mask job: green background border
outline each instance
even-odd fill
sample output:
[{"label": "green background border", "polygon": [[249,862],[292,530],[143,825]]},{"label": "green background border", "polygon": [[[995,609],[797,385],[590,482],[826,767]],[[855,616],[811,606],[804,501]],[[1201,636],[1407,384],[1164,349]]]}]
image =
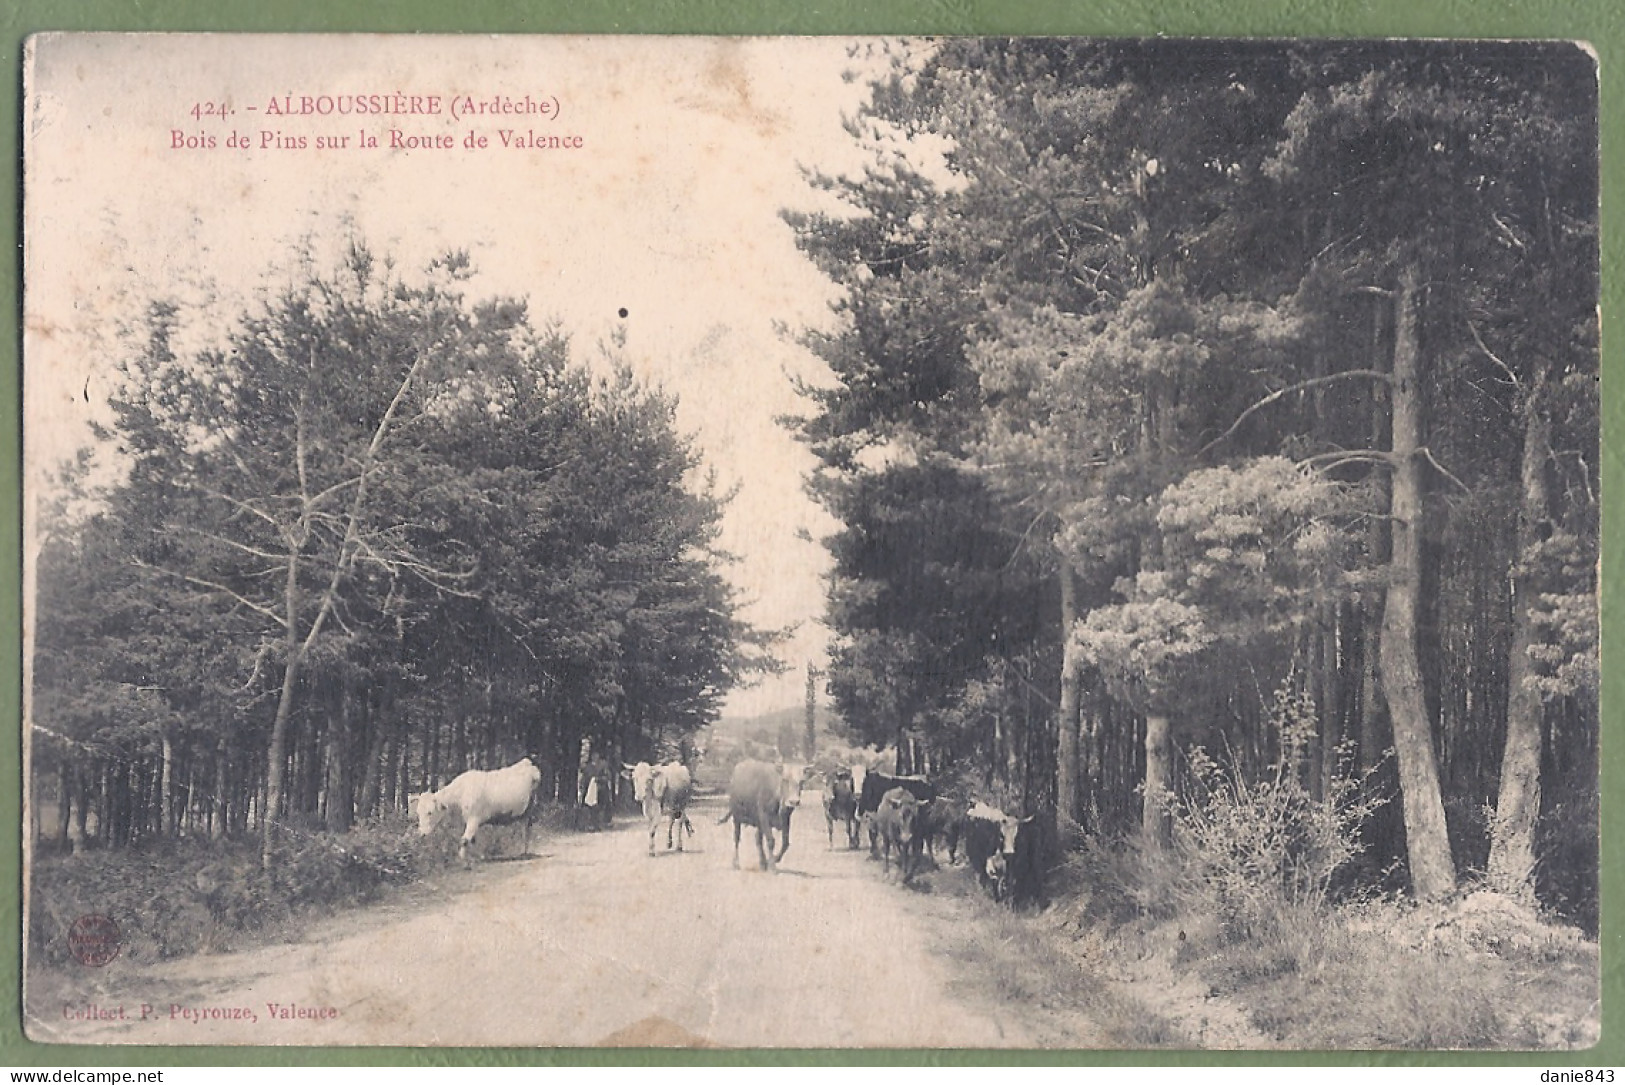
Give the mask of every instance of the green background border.
[{"label": "green background border", "polygon": [[[0,203],[15,208],[0,233],[17,257],[0,266],[0,489],[0,827],[0,1062],[4,1066],[418,1065],[833,1064],[1492,1066],[1559,1067],[1625,1065],[1620,897],[1625,865],[1607,849],[1621,838],[1620,795],[1625,772],[1617,718],[1625,677],[1611,672],[1618,650],[1621,516],[1617,501],[1604,505],[1603,598],[1603,882],[1604,1040],[1597,1049],[1569,1054],[1246,1053],[807,1051],[722,1052],[595,1050],[350,1048],[100,1048],[33,1044],[21,1036],[19,934],[21,818],[20,639],[20,222],[21,50],[27,34],[47,30],[374,32],[810,34],[970,33],[1292,37],[1482,37],[1580,39],[1599,54],[1602,77],[1603,262],[1603,365],[1610,394],[1618,377],[1622,229],[1617,209],[1625,199],[1625,104],[1616,75],[1625,63],[1625,21],[1614,0],[1227,0],[1223,3],[1168,0],[932,0],[797,0],[782,4],[736,0],[529,0],[461,0],[455,12],[446,0],[144,0],[0,0],[0,65],[8,75],[0,87],[0,151],[13,165],[0,179]],[[1608,394],[1603,401],[1603,489],[1612,496],[1621,478],[1622,399]]]}]

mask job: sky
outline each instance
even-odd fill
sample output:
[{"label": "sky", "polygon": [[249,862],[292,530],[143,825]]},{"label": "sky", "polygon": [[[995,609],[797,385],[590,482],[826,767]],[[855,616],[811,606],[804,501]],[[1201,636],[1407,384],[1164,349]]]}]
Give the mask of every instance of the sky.
[{"label": "sky", "polygon": [[525,297],[535,323],[557,319],[584,358],[619,331],[636,372],[678,398],[678,422],[736,497],[726,515],[721,545],[742,559],[731,572],[754,624],[799,629],[782,651],[791,673],[730,697],[725,711],[743,715],[801,702],[806,663],[822,664],[827,632],[820,624],[828,555],[813,541],[836,526],[801,489],[812,459],[774,419],[801,410],[791,379],[828,380],[824,367],[783,329],[831,327],[834,290],[798,252],[779,211],[832,206],[804,181],[802,166],[833,174],[861,170],[864,155],[841,125],[865,95],[844,39],[343,36],[67,35],[32,39],[25,125],[25,487],[45,495],[53,464],[91,440],[88,421],[106,418],[124,331],[155,293],[197,304],[200,345],[283,276],[300,238],[337,239],[349,222],[373,249],[411,270],[448,248],[468,249],[478,271],[470,294]]}]

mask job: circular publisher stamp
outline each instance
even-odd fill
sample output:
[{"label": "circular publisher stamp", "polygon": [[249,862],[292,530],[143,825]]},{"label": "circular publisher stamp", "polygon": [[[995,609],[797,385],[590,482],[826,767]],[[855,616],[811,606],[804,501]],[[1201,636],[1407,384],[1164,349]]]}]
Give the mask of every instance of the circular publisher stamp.
[{"label": "circular publisher stamp", "polygon": [[98,914],[86,914],[75,919],[68,932],[68,946],[72,957],[82,965],[94,967],[105,966],[117,957],[122,948],[120,928],[112,918]]}]

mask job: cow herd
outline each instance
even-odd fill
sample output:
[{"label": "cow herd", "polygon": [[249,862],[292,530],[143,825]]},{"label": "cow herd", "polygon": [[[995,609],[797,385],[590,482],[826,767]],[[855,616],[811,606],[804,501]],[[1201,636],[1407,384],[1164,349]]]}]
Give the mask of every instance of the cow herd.
[{"label": "cow herd", "polygon": [[[1036,818],[1017,818],[983,802],[966,802],[938,794],[927,777],[890,775],[870,770],[857,790],[852,823],[868,831],[870,856],[881,860],[884,873],[889,875],[894,852],[901,880],[908,883],[926,859],[940,866],[939,851],[952,866],[962,853],[977,879],[996,899],[1013,904],[1031,904],[1041,899],[1042,873]],[[830,777],[825,803],[833,840],[833,824],[840,809],[841,779],[848,771],[840,769]],[[859,846],[858,832],[849,837],[852,848]]]},{"label": "cow herd", "polygon": [[[754,828],[760,870],[775,870],[789,849],[791,819],[807,787],[821,787],[828,843],[833,850],[838,826],[849,849],[859,849],[866,833],[870,857],[880,861],[886,876],[896,864],[901,882],[908,883],[928,859],[940,866],[939,850],[952,866],[962,855],[979,882],[997,900],[1016,905],[1037,903],[1042,893],[1041,851],[1035,817],[1018,818],[984,802],[967,802],[940,795],[926,777],[891,775],[857,765],[820,775],[814,768],[746,760],[734,767],[728,786],[728,807],[717,824],[733,821],[734,833],[733,865],[737,869],[743,829]],[[420,832],[428,836],[446,814],[459,814],[465,821],[458,854],[464,858],[480,827],[524,821],[526,854],[541,773],[528,758],[499,771],[466,771],[441,790],[414,796]],[[667,850],[683,851],[684,837],[695,833],[686,811],[695,794],[692,776],[685,764],[627,764],[619,775],[628,782],[647,826],[649,855],[655,855],[658,836],[664,828]],[[614,786],[607,763],[595,759],[586,766],[578,795],[577,824],[585,816],[593,828],[607,827]]]}]

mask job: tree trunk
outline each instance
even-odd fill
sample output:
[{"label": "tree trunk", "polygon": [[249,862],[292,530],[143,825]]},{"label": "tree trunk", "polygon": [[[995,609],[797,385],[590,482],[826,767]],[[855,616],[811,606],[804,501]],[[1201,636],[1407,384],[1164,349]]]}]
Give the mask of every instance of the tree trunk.
[{"label": "tree trunk", "polygon": [[86,771],[86,766],[80,764],[74,772],[74,800],[69,838],[72,850],[77,855],[87,844],[87,826],[91,772]]},{"label": "tree trunk", "polygon": [[388,787],[387,781],[391,780],[394,761],[394,737],[389,718],[384,712],[374,714],[356,805],[356,815],[365,820],[379,813],[380,801]]},{"label": "tree trunk", "polygon": [[182,832],[189,837],[196,836],[198,811],[197,798],[197,764],[195,758],[187,758],[187,777],[182,822]]},{"label": "tree trunk", "polygon": [[430,792],[438,789],[441,775],[440,764],[440,738],[442,729],[438,721],[430,719],[427,724],[427,733],[425,737],[425,749],[421,771],[420,792]]},{"label": "tree trunk", "polygon": [[112,799],[113,773],[111,768],[105,761],[100,764],[97,775],[98,787],[96,798],[96,821],[95,836],[98,846],[105,848],[112,846],[111,824],[112,820]]},{"label": "tree trunk", "polygon": [[411,754],[412,738],[408,728],[410,723],[409,719],[404,719],[398,741],[397,762],[395,767],[398,777],[392,788],[391,809],[406,809],[409,805],[412,793]]},{"label": "tree trunk", "polygon": [[345,676],[334,678],[336,711],[329,714],[325,755],[324,808],[326,828],[332,832],[347,832],[353,825],[353,814],[349,752],[351,719],[350,715],[351,707],[350,684]]},{"label": "tree trunk", "polygon": [[262,870],[271,870],[275,828],[282,802],[287,758],[287,736],[302,654],[297,631],[299,608],[299,555],[295,552],[289,555],[284,586],[284,648],[285,652],[284,673],[274,718],[267,755],[266,800],[261,812],[262,834]]},{"label": "tree trunk", "polygon": [[1081,822],[1080,789],[1080,662],[1072,634],[1077,619],[1075,582],[1071,562],[1064,556],[1060,559],[1059,578],[1060,586],[1062,653],[1058,716],[1056,784],[1056,808],[1060,826]]},{"label": "tree trunk", "polygon": [[1381,687],[1378,670],[1377,647],[1380,640],[1380,614],[1373,606],[1362,603],[1360,609],[1362,651],[1360,709],[1359,752],[1357,767],[1362,774],[1372,769],[1381,761],[1384,751],[1378,709]]},{"label": "tree trunk", "polygon": [[1422,398],[1419,332],[1421,276],[1414,263],[1402,269],[1396,294],[1396,318],[1392,381],[1392,456],[1391,530],[1392,548],[1379,653],[1380,678],[1391,721],[1399,772],[1410,875],[1414,894],[1423,899],[1443,896],[1455,888],[1455,877],[1418,654],[1417,633],[1422,577],[1423,491],[1422,468]]},{"label": "tree trunk", "polygon": [[59,846],[65,849],[70,846],[71,815],[73,803],[74,775],[69,759],[66,753],[58,768],[58,795],[57,822],[54,835]]},{"label": "tree trunk", "polygon": [[399,804],[403,785],[406,781],[406,773],[403,766],[407,758],[403,751],[408,741],[405,737],[398,733],[392,720],[380,721],[380,726],[387,729],[378,800],[377,813],[381,815],[396,809]]},{"label": "tree trunk", "polygon": [[1521,493],[1513,583],[1513,633],[1508,664],[1508,698],[1506,735],[1488,866],[1489,883],[1499,891],[1533,900],[1534,832],[1540,805],[1543,702],[1532,684],[1534,666],[1529,652],[1536,639],[1531,610],[1537,587],[1521,568],[1523,558],[1540,540],[1548,512],[1545,459],[1549,441],[1549,423],[1539,402],[1543,382],[1538,382],[1523,404],[1524,442],[1521,458]]},{"label": "tree trunk", "polygon": [[466,735],[466,722],[467,700],[466,689],[459,689],[458,707],[452,723],[451,744],[451,765],[448,773],[453,778],[471,767],[468,762]]},{"label": "tree trunk", "polygon": [[1165,845],[1169,838],[1169,827],[1166,794],[1170,786],[1171,740],[1170,718],[1164,713],[1153,711],[1146,714],[1144,796],[1142,808],[1142,829],[1147,839],[1159,847]]},{"label": "tree trunk", "polygon": [[153,836],[162,837],[170,816],[170,803],[168,790],[165,786],[166,778],[170,773],[161,752],[160,759],[151,773],[150,779],[143,781],[147,788],[142,794],[142,814],[138,823],[140,837]]},{"label": "tree trunk", "polygon": [[1099,834],[1102,830],[1102,810],[1100,800],[1103,785],[1102,770],[1104,752],[1103,747],[1102,706],[1098,695],[1092,695],[1086,704],[1080,704],[1080,736],[1079,775],[1082,791],[1079,805],[1081,823],[1086,830]]},{"label": "tree trunk", "polygon": [[219,840],[226,836],[228,827],[228,788],[230,784],[227,768],[226,751],[223,742],[215,751],[214,770],[214,781],[212,792],[208,797],[209,808],[208,825],[208,834],[211,839]]},{"label": "tree trunk", "polygon": [[1321,723],[1314,793],[1317,800],[1332,794],[1339,771],[1338,757],[1343,738],[1343,706],[1339,630],[1339,610],[1335,603],[1323,604],[1318,640],[1319,712]]},{"label": "tree trunk", "polygon": [[228,808],[227,835],[235,837],[247,836],[250,831],[250,825],[258,826],[258,822],[250,819],[258,817],[256,802],[261,786],[261,779],[258,773],[250,771],[251,758],[240,759],[233,765],[228,757],[228,770],[232,778],[231,803]]},{"label": "tree trunk", "polygon": [[104,827],[100,835],[106,848],[113,849],[122,845],[121,828],[123,822],[121,802],[127,783],[127,766],[115,765],[104,769],[104,792],[103,805],[105,809],[102,819]]},{"label": "tree trunk", "polygon": [[159,829],[164,838],[173,838],[176,834],[176,809],[173,784],[174,762],[173,743],[166,729],[161,737],[162,766],[159,793],[161,823]]},{"label": "tree trunk", "polygon": [[817,736],[816,727],[817,693],[816,677],[819,673],[810,662],[806,666],[805,709],[805,740],[804,749],[806,760],[810,763],[817,759]]},{"label": "tree trunk", "polygon": [[[1373,600],[1362,598],[1358,605],[1361,671],[1360,675],[1357,771],[1363,774],[1375,768],[1385,756],[1387,747],[1379,713],[1381,687],[1378,669],[1378,645],[1380,641],[1381,615]],[[1374,382],[1371,390],[1370,449],[1380,449],[1388,445],[1388,406],[1392,396],[1385,382]],[[1379,517],[1372,517],[1368,523],[1366,541],[1369,558],[1374,567],[1388,561],[1391,552],[1386,524]],[[1372,369],[1384,368],[1380,358],[1383,344],[1386,308],[1374,305],[1370,342]],[[1373,478],[1378,492],[1373,496],[1378,506],[1391,502],[1391,486],[1385,473],[1379,472]]]},{"label": "tree trunk", "polygon": [[267,755],[267,771],[262,801],[258,805],[259,824],[262,836],[262,869],[270,870],[275,828],[281,812],[288,765],[287,739],[294,691],[297,678],[295,661],[291,658],[285,667],[283,686],[274,719]]},{"label": "tree trunk", "polygon": [[114,840],[116,846],[123,848],[127,847],[134,841],[138,802],[141,795],[139,767],[132,761],[115,771]]}]

